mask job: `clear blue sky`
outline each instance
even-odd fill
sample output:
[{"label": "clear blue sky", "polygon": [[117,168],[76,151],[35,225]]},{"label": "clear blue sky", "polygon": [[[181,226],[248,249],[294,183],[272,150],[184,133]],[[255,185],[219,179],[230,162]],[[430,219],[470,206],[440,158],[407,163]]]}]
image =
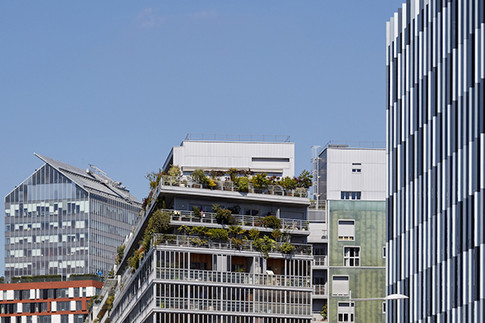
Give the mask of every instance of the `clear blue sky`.
[{"label": "clear blue sky", "polygon": [[[2,198],[41,165],[34,152],[83,168],[92,163],[124,184],[140,199],[149,192],[145,174],[160,167],[171,147],[180,143],[187,133],[289,135],[296,144],[296,172],[310,168],[311,145],[324,145],[329,141],[385,141],[385,21],[401,6],[402,0],[342,1],[319,0],[289,1],[280,0],[262,1],[85,1],[1,1],[0,6],[0,134],[2,141],[0,157],[0,191]],[[0,268],[3,273],[3,251]]]}]

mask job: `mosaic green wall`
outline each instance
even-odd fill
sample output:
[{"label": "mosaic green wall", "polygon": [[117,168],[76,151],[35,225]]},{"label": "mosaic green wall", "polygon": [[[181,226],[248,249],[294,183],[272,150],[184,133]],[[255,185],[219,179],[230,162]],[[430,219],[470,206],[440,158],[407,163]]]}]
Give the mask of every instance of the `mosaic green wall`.
[{"label": "mosaic green wall", "polygon": [[[337,306],[338,302],[350,301],[348,297],[332,297],[332,275],[349,275],[349,284],[353,299],[372,298],[385,298],[385,260],[382,256],[382,251],[385,244],[385,225],[386,217],[385,202],[367,201],[329,201],[329,266],[329,286],[330,290],[329,305],[329,322],[337,322]],[[355,301],[355,322],[385,322],[385,316],[382,312],[382,300],[375,301]],[[355,239],[351,241],[338,241],[338,219],[355,219]],[[360,246],[360,267],[344,267],[343,252],[344,246]]]}]

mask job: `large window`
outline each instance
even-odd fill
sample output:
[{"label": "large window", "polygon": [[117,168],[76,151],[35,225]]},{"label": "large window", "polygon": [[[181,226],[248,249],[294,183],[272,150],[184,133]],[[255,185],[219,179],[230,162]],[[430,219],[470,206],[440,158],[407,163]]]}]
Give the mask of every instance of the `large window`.
[{"label": "large window", "polygon": [[339,302],[338,305],[338,313],[337,311],[338,317],[338,322],[355,322],[355,304],[352,302]]},{"label": "large window", "polygon": [[349,267],[353,267],[360,266],[360,247],[344,247],[344,266]]},{"label": "large window", "polygon": [[355,240],[355,221],[353,220],[338,220],[338,240],[348,240],[352,241]]}]

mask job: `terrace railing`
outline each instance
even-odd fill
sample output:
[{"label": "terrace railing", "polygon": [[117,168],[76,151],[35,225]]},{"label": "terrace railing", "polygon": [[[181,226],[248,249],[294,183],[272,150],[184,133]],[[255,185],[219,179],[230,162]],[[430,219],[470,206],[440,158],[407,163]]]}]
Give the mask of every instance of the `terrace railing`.
[{"label": "terrace railing", "polygon": [[324,285],[313,285],[313,291],[314,295],[327,295],[327,286],[326,284]]},{"label": "terrace railing", "polygon": [[[208,240],[204,240],[196,237],[181,235],[154,234],[152,241],[152,246],[176,246],[181,247],[202,248],[226,250],[239,250],[260,252],[254,246],[252,241],[246,240],[236,244],[230,240],[226,242],[216,242]],[[294,255],[312,255],[312,246],[307,244],[299,244],[291,243],[295,248],[291,254]],[[275,242],[269,253],[281,253],[280,248],[284,243],[279,242]]]},{"label": "terrace railing", "polygon": [[[163,175],[160,180],[160,186],[175,186],[191,188],[195,188],[215,190],[226,191],[236,191],[242,192],[235,183],[228,178],[224,180],[213,180],[214,186],[210,186],[209,184],[204,184],[198,183],[188,178],[184,178],[173,176]],[[286,189],[279,185],[269,185],[264,188],[257,188],[251,183],[249,183],[247,192],[242,193],[249,193],[275,195],[308,198],[309,196],[308,189],[302,187],[293,189]]]},{"label": "terrace railing", "polygon": [[275,286],[301,287],[311,288],[311,281],[309,276],[278,275],[260,274],[241,272],[222,272],[218,271],[202,270],[175,268],[161,268],[157,268],[156,278],[165,280],[178,281],[176,280],[228,284],[258,285]]},{"label": "terrace railing", "polygon": [[[161,210],[171,213],[171,222],[183,222],[207,224],[217,224],[217,217],[216,213],[208,212],[203,212],[199,215],[197,215],[192,211],[165,209]],[[258,227],[263,227],[263,217],[248,215],[232,215],[235,221],[235,225]],[[294,219],[280,218],[282,226],[282,229],[293,230],[308,230],[308,221],[299,219]]]},{"label": "terrace railing", "polygon": [[315,255],[313,261],[313,266],[328,266],[328,256],[322,255]]}]

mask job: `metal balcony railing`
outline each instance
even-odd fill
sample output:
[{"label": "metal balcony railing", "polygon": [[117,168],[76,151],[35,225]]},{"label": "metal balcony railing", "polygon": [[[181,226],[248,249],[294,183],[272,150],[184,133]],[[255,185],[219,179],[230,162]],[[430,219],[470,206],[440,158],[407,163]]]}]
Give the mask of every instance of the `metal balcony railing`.
[{"label": "metal balcony railing", "polygon": [[328,262],[328,256],[322,255],[315,255],[313,261],[313,266],[328,266],[327,260]]},{"label": "metal balcony railing", "polygon": [[[197,183],[188,177],[182,179],[181,177],[164,175],[160,178],[160,186],[176,186],[190,188],[208,189],[212,190],[229,191],[239,191],[237,185],[229,179],[223,180],[212,180],[213,185]],[[264,188],[255,188],[253,184],[249,183],[247,192],[244,193],[249,193],[284,196],[307,198],[309,197],[308,189],[302,187],[294,189],[286,189],[279,185],[269,185]]]},{"label": "metal balcony railing", "polygon": [[251,285],[258,285],[288,287],[298,287],[311,288],[311,281],[309,276],[277,275],[261,274],[241,272],[225,272],[205,270],[186,269],[174,268],[157,268],[156,277],[160,279],[175,281],[179,280],[184,281],[193,281],[213,283]]},{"label": "metal balcony railing", "polygon": [[[219,249],[224,250],[232,250],[251,251],[260,252],[254,246],[252,241],[248,240],[244,240],[240,243],[236,244],[230,240],[226,242],[216,242],[208,240],[204,240],[197,237],[193,237],[184,235],[176,235],[154,234],[152,241],[152,246],[173,246],[197,248]],[[298,244],[292,243],[290,244],[296,248],[290,253],[293,255],[312,255],[312,246],[307,244]],[[284,243],[276,242],[269,251],[271,253],[281,253],[280,248]]]},{"label": "metal balcony railing", "polygon": [[[207,224],[217,224],[217,218],[216,213],[208,212],[202,212],[198,215],[191,211],[179,210],[165,209],[161,210],[171,213],[171,222],[183,222]],[[263,227],[263,217],[247,215],[232,215],[235,221],[235,225],[258,227]],[[299,219],[294,219],[280,218],[282,226],[282,229],[293,230],[301,230],[308,231],[308,221]]]},{"label": "metal balcony railing", "polygon": [[313,285],[313,291],[314,295],[327,295],[327,285],[325,284],[323,285]]}]

